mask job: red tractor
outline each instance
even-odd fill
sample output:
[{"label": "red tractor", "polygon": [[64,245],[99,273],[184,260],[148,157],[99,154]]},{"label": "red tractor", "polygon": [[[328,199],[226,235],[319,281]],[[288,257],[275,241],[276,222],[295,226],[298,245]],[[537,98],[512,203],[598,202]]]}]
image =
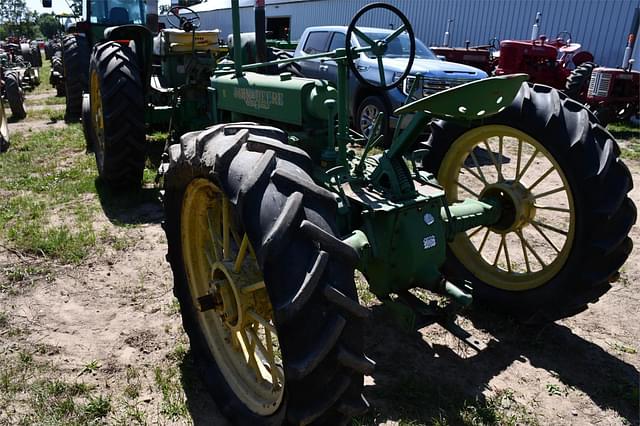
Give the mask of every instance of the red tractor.
[{"label": "red tractor", "polygon": [[493,74],[498,75],[524,73],[529,74],[531,82],[548,85],[560,90],[565,89],[566,82],[573,69],[581,65],[593,68],[593,55],[589,52],[580,50],[581,44],[571,42],[571,35],[567,32],[561,32],[554,40],[548,41],[545,35],[528,41],[505,40],[500,43],[499,63]]},{"label": "red tractor", "polygon": [[612,121],[623,121],[640,112],[640,71],[632,70],[633,62],[631,54],[635,39],[634,35],[630,33],[621,68],[617,68],[585,66],[586,64],[577,67],[568,78],[565,92],[579,102],[587,104],[589,108],[597,117],[602,125],[606,125]]}]

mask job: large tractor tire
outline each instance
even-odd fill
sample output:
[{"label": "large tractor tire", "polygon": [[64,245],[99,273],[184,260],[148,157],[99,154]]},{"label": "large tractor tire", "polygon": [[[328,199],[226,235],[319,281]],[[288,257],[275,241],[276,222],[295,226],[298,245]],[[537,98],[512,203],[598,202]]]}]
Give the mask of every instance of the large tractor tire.
[{"label": "large tractor tire", "polygon": [[504,312],[530,323],[548,322],[573,315],[584,310],[610,289],[632,249],[632,240],[627,236],[636,220],[636,208],[627,195],[633,185],[629,170],[619,157],[620,151],[613,138],[582,105],[547,86],[523,84],[513,103],[498,115],[484,119],[480,127],[470,128],[441,120],[432,124],[432,134],[428,142],[432,150],[422,165],[437,176],[450,202],[471,198],[494,197],[502,200],[503,212],[500,221],[491,227],[478,227],[458,235],[449,246],[449,255],[444,270],[445,276],[455,282],[471,281],[475,299],[494,310]]},{"label": "large tractor tire", "polygon": [[[61,54],[59,55],[54,55],[51,60],[51,64],[52,72],[56,72],[58,76],[65,76],[64,75],[64,71]],[[66,96],[66,90],[64,81],[64,77],[61,79],[54,79],[50,77],[50,85],[55,86],[56,92],[56,96],[61,97]]]},{"label": "large tractor tire", "polygon": [[8,123],[6,115],[4,111],[4,105],[2,100],[0,98],[0,153],[7,151],[10,145],[9,132],[8,127]]},{"label": "large tractor tire", "polygon": [[66,103],[65,120],[69,122],[74,122],[80,119],[82,107],[82,93],[87,91],[88,85],[88,74],[90,53],[88,44],[85,36],[76,34],[66,35],[63,41],[63,49],[62,60],[65,80]]},{"label": "large tractor tire", "polygon": [[94,47],[90,67],[90,104],[91,130],[94,135],[93,140],[86,143],[93,145],[100,178],[111,187],[121,189],[138,188],[141,183],[145,166],[146,146],[144,115],[144,97],[141,76],[135,55],[131,49],[116,42],[105,42]]},{"label": "large tractor tire", "polygon": [[86,93],[83,95],[82,112],[82,116],[81,120],[85,139],[86,149],[87,153],[95,153],[95,133],[92,126],[90,94]]},{"label": "large tractor tire", "polygon": [[24,93],[21,87],[19,74],[16,72],[10,72],[5,74],[5,92],[12,114],[12,118],[16,120],[22,119],[26,117],[26,112],[24,104]]},{"label": "large tractor tire", "polygon": [[32,46],[30,49],[30,61],[29,61],[33,67],[38,68],[42,67],[42,58],[40,48],[37,46]]},{"label": "large tractor tire", "polygon": [[165,195],[164,199],[169,260],[175,279],[174,292],[180,303],[184,328],[190,339],[191,349],[213,398],[233,425],[331,424],[344,424],[353,416],[364,412],[369,405],[362,395],[363,375],[371,372],[374,363],[363,355],[363,320],[369,313],[358,302],[353,276],[357,255],[353,249],[335,237],[336,202],[332,194],[314,183],[311,177],[311,160],[303,151],[285,144],[286,135],[278,129],[241,123],[213,127],[206,130],[184,134],[180,143],[170,147],[170,164],[164,177]]},{"label": "large tractor tire", "polygon": [[584,62],[573,70],[566,81],[564,93],[571,98],[579,102],[583,102],[586,98],[587,92],[593,69],[597,66],[592,62]]}]

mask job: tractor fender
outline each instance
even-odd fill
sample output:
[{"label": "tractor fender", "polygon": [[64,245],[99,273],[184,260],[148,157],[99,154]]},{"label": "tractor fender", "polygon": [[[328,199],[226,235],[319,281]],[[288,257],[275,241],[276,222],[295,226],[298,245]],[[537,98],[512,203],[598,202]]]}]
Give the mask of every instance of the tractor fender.
[{"label": "tractor fender", "polygon": [[133,49],[135,53],[138,66],[141,73],[141,79],[146,93],[150,85],[150,80],[152,63],[153,45],[153,36],[150,30],[145,25],[130,24],[110,27],[104,29],[104,37],[105,41],[115,41],[119,42],[128,41],[135,43]]}]

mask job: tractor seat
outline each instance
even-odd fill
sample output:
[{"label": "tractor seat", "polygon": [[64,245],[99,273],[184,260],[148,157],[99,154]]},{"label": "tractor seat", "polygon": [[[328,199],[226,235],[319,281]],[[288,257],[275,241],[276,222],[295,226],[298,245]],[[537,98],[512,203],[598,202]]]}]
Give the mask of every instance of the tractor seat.
[{"label": "tractor seat", "polygon": [[118,26],[116,25],[124,25],[130,23],[129,15],[127,9],[120,7],[114,7],[110,9],[108,21],[110,25]]}]

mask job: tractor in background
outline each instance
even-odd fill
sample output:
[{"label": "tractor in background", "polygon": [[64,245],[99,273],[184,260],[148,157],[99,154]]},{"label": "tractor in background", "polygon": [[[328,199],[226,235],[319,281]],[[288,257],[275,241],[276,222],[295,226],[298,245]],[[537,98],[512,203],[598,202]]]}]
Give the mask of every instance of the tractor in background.
[{"label": "tractor in background", "polygon": [[622,63],[619,68],[605,67],[595,67],[590,64],[584,64],[573,70],[567,81],[565,92],[570,96],[580,102],[585,103],[596,116],[600,122],[604,126],[613,121],[624,121],[640,113],[640,71],[632,70],[633,61],[631,54],[635,39],[635,34],[629,34]]},{"label": "tractor in background", "polygon": [[41,57],[39,57],[39,49],[36,48],[37,52],[33,52],[28,43],[20,43],[19,40],[9,40],[9,42],[3,44],[0,54],[0,76],[2,80],[2,84],[1,91],[3,98],[7,100],[12,112],[12,119],[20,120],[26,117],[26,111],[24,105],[25,91],[31,90],[40,84],[39,70],[36,66],[41,65]]},{"label": "tractor in background", "polygon": [[[406,33],[410,54],[415,57],[415,40],[409,20],[394,6],[375,2],[358,11],[348,27],[344,47],[306,57],[336,62],[338,70],[337,88],[322,80],[296,78],[290,73],[267,75],[254,71],[286,64],[291,59],[245,64],[241,49],[233,49],[232,61],[221,62],[206,88],[213,125],[185,133],[169,146],[161,170],[168,259],[174,275],[174,288],[193,355],[204,382],[221,410],[233,424],[269,425],[292,424],[344,424],[369,408],[363,393],[363,378],[376,366],[364,353],[363,326],[370,312],[358,302],[353,271],[362,271],[372,292],[405,328],[436,322],[481,352],[484,347],[455,323],[456,312],[475,302],[527,322],[542,323],[576,315],[609,290],[632,248],[629,232],[636,219],[636,208],[626,194],[632,189],[632,177],[620,158],[615,140],[583,106],[551,87],[527,82],[526,74],[502,75],[462,85],[410,102],[417,87],[411,87],[407,103],[394,112],[410,121],[406,128],[395,131],[389,148],[374,154],[384,138],[378,130],[384,116],[378,114],[374,129],[367,138],[348,129],[348,72],[361,74],[353,59],[362,51],[378,59],[381,69],[379,80],[364,80],[375,90],[387,90],[404,83],[411,65],[387,82],[382,68],[389,43]],[[382,39],[370,39],[358,25],[371,14],[387,13],[396,30]],[[232,0],[233,40],[241,40],[239,0]],[[412,291],[418,287],[446,297],[446,304],[425,301]],[[353,50],[350,41],[356,35],[366,44]],[[430,127],[429,141],[421,141],[425,127]],[[364,146],[361,151],[350,148],[355,141]]]}]

